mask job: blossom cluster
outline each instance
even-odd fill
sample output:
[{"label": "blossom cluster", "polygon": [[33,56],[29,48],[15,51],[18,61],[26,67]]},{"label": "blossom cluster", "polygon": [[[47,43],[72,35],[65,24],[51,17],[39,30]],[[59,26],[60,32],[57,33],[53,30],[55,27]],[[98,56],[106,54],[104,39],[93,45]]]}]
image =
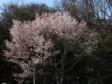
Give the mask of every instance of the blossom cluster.
[{"label": "blossom cluster", "polygon": [[[72,45],[76,44],[77,43],[85,44],[86,42],[90,42],[90,40],[89,39],[91,34],[90,30],[86,27],[86,23],[82,21],[81,23],[77,22],[73,17],[72,18],[68,12],[58,12],[54,13],[45,13],[40,16],[36,15],[35,20],[30,22],[24,22],[13,20],[13,25],[11,29],[10,28],[11,41],[6,41],[6,44],[7,50],[5,51],[5,55],[9,58],[10,61],[14,61],[18,63],[23,67],[21,68],[27,69],[29,64],[33,63],[37,63],[41,62],[49,57],[53,55],[52,49],[54,48],[54,44],[56,47],[56,43],[55,45],[53,39],[54,38],[53,36],[55,35],[60,38],[58,39],[63,39],[63,44],[68,48],[73,47]],[[71,46],[67,45],[70,44],[71,44]],[[27,65],[23,64],[26,63]],[[82,44],[81,46],[83,46]],[[23,66],[24,65],[26,66]]]}]

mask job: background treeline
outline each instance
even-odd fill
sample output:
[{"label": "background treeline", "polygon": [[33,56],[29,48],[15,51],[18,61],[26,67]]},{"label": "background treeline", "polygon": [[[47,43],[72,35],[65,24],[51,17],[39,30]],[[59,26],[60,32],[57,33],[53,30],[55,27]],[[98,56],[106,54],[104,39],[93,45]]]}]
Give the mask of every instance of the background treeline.
[{"label": "background treeline", "polygon": [[[65,78],[64,81],[68,80],[69,81],[62,83],[65,84],[111,84],[112,82],[112,28],[112,1],[110,0],[60,0],[53,9],[44,4],[40,4],[20,5],[12,4],[6,5],[4,6],[1,13],[0,30],[0,53],[1,57],[0,62],[0,83],[5,82],[6,82],[9,84],[16,84],[18,79],[19,81],[20,79],[13,78],[13,73],[20,73],[22,72],[21,67],[14,63],[10,62],[7,61],[7,58],[4,57],[3,50],[5,50],[5,46],[4,41],[7,39],[9,39],[10,41],[9,30],[13,24],[12,21],[14,19],[22,21],[31,21],[35,19],[35,14],[37,13],[40,15],[45,12],[67,11],[71,13],[71,15],[79,21],[79,22],[84,21],[86,22],[88,27],[93,30],[97,32],[98,34],[97,39],[98,37],[98,42],[97,47],[93,53],[89,56],[84,54],[84,56],[76,63],[78,64],[74,64],[76,60],[80,59],[78,58],[72,58],[72,52],[67,56],[71,56],[66,59],[66,64],[67,66],[71,66],[71,68],[66,74],[68,75],[66,75],[68,79]],[[36,80],[38,83],[43,84],[48,84],[50,83],[57,84],[53,78],[54,74],[53,72],[48,79],[45,78],[45,74],[41,74],[41,76],[38,72],[38,67],[40,66],[37,66],[36,72],[37,71],[36,75],[38,76]],[[32,77],[29,77],[25,79],[24,80],[25,83],[22,84],[32,84]],[[55,69],[50,66],[45,67],[41,65],[41,68],[44,68],[44,70],[50,69],[48,70],[52,72]],[[48,81],[46,80],[50,80],[48,82],[44,82],[43,80]],[[59,59],[61,58],[57,58],[57,60]],[[91,83],[88,81],[92,81]]]}]

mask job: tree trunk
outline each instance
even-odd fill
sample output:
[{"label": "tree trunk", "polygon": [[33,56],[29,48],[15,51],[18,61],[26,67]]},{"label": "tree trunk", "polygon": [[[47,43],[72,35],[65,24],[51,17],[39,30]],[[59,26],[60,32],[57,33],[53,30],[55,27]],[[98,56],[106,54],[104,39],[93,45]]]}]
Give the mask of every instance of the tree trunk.
[{"label": "tree trunk", "polygon": [[35,63],[33,66],[33,84],[36,84],[36,79],[35,68]]}]

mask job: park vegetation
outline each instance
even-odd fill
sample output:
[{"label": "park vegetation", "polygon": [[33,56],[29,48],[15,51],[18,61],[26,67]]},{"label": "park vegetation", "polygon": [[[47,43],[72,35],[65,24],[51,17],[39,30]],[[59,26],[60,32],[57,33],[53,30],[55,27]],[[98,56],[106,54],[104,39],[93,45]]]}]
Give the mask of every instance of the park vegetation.
[{"label": "park vegetation", "polygon": [[111,84],[112,82],[112,52],[112,24],[112,1],[110,0],[60,0],[53,9],[44,4],[17,5],[15,4],[4,5],[3,11],[1,12],[0,31],[0,75],[0,83],[6,82],[8,84]]}]

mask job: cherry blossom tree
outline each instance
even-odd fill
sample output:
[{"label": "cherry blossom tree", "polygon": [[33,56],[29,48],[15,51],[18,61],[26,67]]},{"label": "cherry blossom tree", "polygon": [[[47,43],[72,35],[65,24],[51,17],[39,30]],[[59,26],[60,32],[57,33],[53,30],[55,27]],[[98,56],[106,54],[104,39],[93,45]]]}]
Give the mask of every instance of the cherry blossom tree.
[{"label": "cherry blossom tree", "polygon": [[[71,51],[74,52],[77,47],[76,46],[80,47],[85,53],[91,53],[94,49],[95,47],[91,47],[94,45],[95,46],[95,45],[97,42],[96,38],[94,38],[97,34],[86,27],[86,23],[82,21],[81,23],[77,22],[73,17],[72,18],[68,12],[58,12],[54,13],[45,13],[41,15],[43,16],[38,16],[38,14],[37,13],[36,18],[34,21],[28,22],[22,22],[14,20],[12,28],[10,30],[11,39],[10,41],[6,41],[6,44],[7,50],[4,51],[5,55],[8,59],[10,61],[12,61],[20,64],[20,65],[24,71],[25,74],[22,73],[24,77],[29,75],[24,75],[29,72],[29,68],[31,64],[36,64],[41,63],[45,65],[46,60],[47,60],[51,57],[55,56],[60,53],[62,58],[61,63],[61,76],[59,81],[57,78],[57,84],[59,83],[62,84],[64,76],[64,72],[65,70],[64,65],[66,54],[66,53]],[[23,76],[19,74],[19,75],[16,74],[16,76],[21,76]],[[76,52],[73,56],[77,56]],[[56,69],[56,61],[54,65]],[[34,84],[35,84],[35,80],[34,79]],[[60,47],[60,43],[62,44]],[[80,56],[79,54],[78,56]],[[50,63],[49,61],[48,63]]]}]

